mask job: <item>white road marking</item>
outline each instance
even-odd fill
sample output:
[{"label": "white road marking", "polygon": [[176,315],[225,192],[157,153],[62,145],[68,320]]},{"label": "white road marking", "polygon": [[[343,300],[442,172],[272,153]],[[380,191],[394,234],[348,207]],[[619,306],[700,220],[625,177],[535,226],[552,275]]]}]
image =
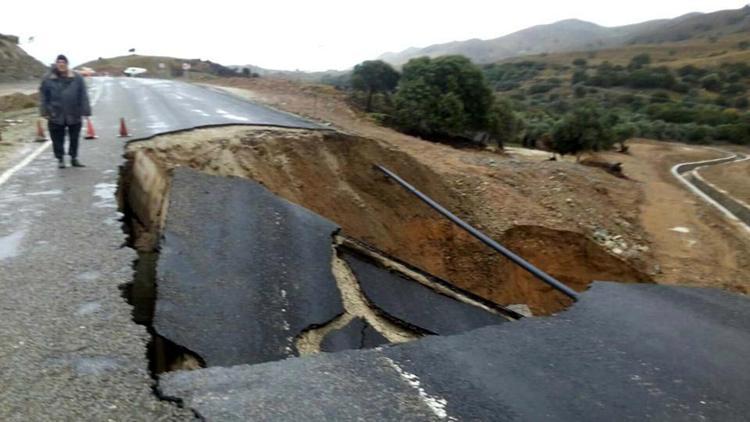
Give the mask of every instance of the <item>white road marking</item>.
[{"label": "white road marking", "polygon": [[715,207],[727,217],[732,222],[741,226],[748,232],[750,232],[750,227],[741,220],[732,212],[709,196],[690,182],[681,174],[678,171],[679,167],[698,164],[704,164],[709,165],[720,161],[737,158],[737,155],[720,149],[712,148],[712,149],[729,154],[728,156],[716,159],[681,163],[674,165],[671,169],[671,173],[692,192],[709,204]]},{"label": "white road marking", "polygon": [[[702,166],[695,169],[691,172],[696,178],[700,180],[704,183],[733,200],[744,207],[750,210],[750,204],[747,203],[733,196],[727,191],[721,188],[710,182],[704,178],[700,175],[699,171],[703,169],[706,166]],[[722,166],[726,165],[739,163],[750,160],[750,155],[742,159],[719,164]]]},{"label": "white road marking", "polygon": [[11,176],[26,166],[38,156],[43,152],[50,147],[51,143],[52,142],[48,141],[33,151],[21,161],[13,167],[5,171],[0,177],[0,186],[9,180]]},{"label": "white road marking", "polygon": [[417,375],[408,372],[401,368],[396,362],[389,358],[384,358],[387,362],[399,375],[404,381],[417,391],[421,400],[439,419],[445,419],[449,421],[456,421],[456,419],[448,415],[445,409],[447,405],[447,400],[443,398],[428,394],[421,385],[421,383]]}]

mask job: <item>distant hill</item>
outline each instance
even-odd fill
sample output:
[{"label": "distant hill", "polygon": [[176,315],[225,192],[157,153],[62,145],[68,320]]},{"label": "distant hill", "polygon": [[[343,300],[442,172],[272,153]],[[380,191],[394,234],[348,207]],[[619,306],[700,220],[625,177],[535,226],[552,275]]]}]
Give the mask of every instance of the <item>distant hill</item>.
[{"label": "distant hill", "polygon": [[315,83],[323,81],[328,81],[347,76],[352,71],[348,70],[329,70],[325,71],[309,72],[297,70],[286,70],[268,69],[249,64],[244,65],[230,65],[229,67],[239,72],[246,67],[251,72],[263,77],[271,77]]},{"label": "distant hill", "polygon": [[26,53],[22,48],[18,46],[18,38],[14,36],[0,34],[0,82],[6,82],[37,79],[43,75],[46,70],[46,66]]},{"label": "distant hill", "polygon": [[476,63],[491,63],[513,57],[540,54],[598,50],[636,44],[656,43],[670,41],[680,41],[700,37],[732,34],[750,30],[750,6],[741,9],[721,11],[707,14],[691,14],[668,20],[655,20],[631,25],[616,27],[605,27],[592,23],[574,19],[557,22],[552,24],[535,26],[501,37],[489,40],[474,39],[433,45],[425,48],[409,48],[400,52],[383,54],[379,58],[395,65],[400,65],[415,57],[424,56],[436,57],[441,55],[460,54],[468,57]]},{"label": "distant hill", "polygon": [[707,14],[693,14],[671,21],[652,30],[639,34],[630,40],[630,44],[643,44],[684,41],[697,38],[716,37],[750,31],[750,4],[740,9],[732,10],[725,10]]},{"label": "distant hill", "polygon": [[235,70],[209,60],[187,59],[159,56],[148,56],[132,54],[131,55],[108,58],[101,58],[82,64],[76,68],[89,67],[100,73],[107,73],[117,76],[122,75],[123,70],[129,67],[138,67],[147,69],[147,73],[141,76],[147,77],[166,78],[174,78],[183,76],[182,65],[187,62],[190,66],[190,77],[208,79],[219,76],[236,76],[237,74]]}]

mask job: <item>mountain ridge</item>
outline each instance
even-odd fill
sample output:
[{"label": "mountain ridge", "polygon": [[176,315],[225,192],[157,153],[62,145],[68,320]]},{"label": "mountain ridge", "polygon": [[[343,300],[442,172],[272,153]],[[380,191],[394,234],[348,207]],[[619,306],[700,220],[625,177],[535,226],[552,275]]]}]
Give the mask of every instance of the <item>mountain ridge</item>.
[{"label": "mountain ridge", "polygon": [[507,58],[530,55],[579,51],[591,51],[640,43],[655,43],[675,41],[675,37],[685,40],[700,36],[708,36],[750,30],[750,5],[739,9],[724,10],[708,13],[688,13],[672,19],[659,19],[621,26],[607,27],[579,19],[567,19],[547,24],[537,25],[506,35],[488,40],[472,39],[436,44],[421,48],[411,47],[399,52],[389,52],[382,54],[378,58],[395,65],[402,65],[412,58],[422,56],[436,57],[441,55],[458,54],[466,56],[476,63],[493,63]]}]

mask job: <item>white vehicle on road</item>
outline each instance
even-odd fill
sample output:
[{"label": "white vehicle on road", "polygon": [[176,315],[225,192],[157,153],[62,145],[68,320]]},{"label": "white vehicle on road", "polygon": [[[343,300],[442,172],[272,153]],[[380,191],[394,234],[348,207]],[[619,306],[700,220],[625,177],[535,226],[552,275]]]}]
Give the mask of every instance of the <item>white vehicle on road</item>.
[{"label": "white vehicle on road", "polygon": [[147,69],[143,68],[135,67],[129,67],[124,70],[123,71],[124,74],[130,77],[139,75],[147,72]]}]

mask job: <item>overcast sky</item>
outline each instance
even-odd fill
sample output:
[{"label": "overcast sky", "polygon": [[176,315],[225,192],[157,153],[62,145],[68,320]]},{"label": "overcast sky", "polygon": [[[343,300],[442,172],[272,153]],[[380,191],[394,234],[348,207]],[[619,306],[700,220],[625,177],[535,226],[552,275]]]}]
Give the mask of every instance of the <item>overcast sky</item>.
[{"label": "overcast sky", "polygon": [[474,38],[494,38],[531,26],[571,18],[586,20],[606,26],[614,26],[661,18],[670,18],[697,11],[705,12],[742,7],[749,0],[634,0],[611,2],[599,0],[524,0],[509,2],[497,0],[371,0],[366,2],[353,0],[310,0],[306,1],[268,0],[264,2],[215,0],[198,2],[155,0],[50,2],[46,1],[22,0],[3,6],[0,16],[0,33],[20,35],[24,49],[43,62],[50,63],[60,51],[66,53],[74,65],[100,57],[126,55],[129,48],[135,48],[139,54],[208,59],[224,64],[252,64],[272,69],[309,70],[344,69],[388,51],[399,51],[412,46],[424,47],[430,44]]}]

